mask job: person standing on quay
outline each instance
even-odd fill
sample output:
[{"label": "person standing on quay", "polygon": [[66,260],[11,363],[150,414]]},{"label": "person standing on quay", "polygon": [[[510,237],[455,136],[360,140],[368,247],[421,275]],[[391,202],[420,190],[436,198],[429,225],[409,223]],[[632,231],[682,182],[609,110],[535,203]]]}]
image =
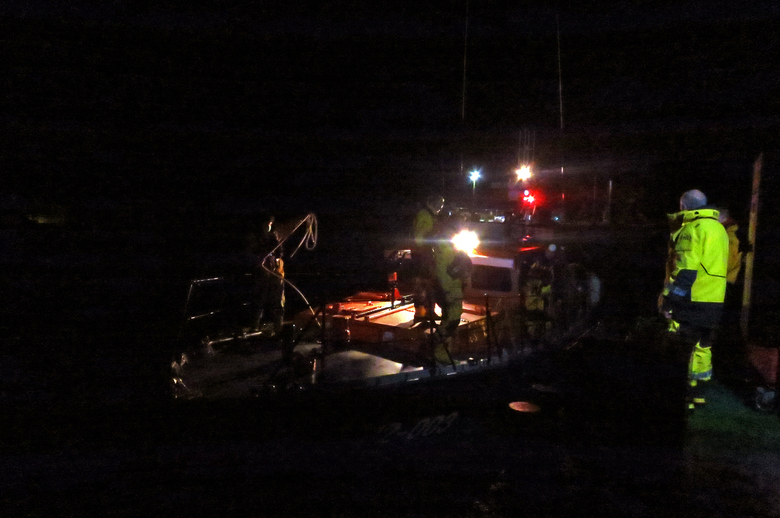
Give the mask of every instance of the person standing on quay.
[{"label": "person standing on quay", "polygon": [[729,249],[729,237],[724,227],[718,220],[719,211],[707,207],[707,198],[700,190],[691,190],[684,193],[680,199],[680,212],[669,215],[671,230],[666,280],[662,295],[659,299],[659,309],[668,321],[668,330],[676,339],[683,352],[689,357],[687,407],[691,410],[706,401],[700,387],[702,383],[712,378],[712,357],[711,350],[714,334],[721,321],[726,290]]}]

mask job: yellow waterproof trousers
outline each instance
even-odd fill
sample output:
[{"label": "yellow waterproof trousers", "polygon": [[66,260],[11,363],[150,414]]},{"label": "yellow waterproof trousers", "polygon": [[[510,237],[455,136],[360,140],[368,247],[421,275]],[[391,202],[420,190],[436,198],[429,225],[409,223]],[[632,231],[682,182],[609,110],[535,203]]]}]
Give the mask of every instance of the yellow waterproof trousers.
[{"label": "yellow waterproof trousers", "polygon": [[[688,376],[690,381],[707,381],[711,379],[712,375],[712,358],[711,347],[707,341],[699,337],[692,349],[689,364],[689,372]],[[673,320],[669,320],[669,326],[668,331],[672,333],[680,333],[680,323]]]}]

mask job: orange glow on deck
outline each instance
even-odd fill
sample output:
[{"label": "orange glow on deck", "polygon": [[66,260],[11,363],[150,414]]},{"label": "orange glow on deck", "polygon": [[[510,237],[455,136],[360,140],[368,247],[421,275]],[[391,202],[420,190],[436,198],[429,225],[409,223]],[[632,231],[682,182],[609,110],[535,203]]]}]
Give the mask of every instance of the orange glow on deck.
[{"label": "orange glow on deck", "polygon": [[520,401],[509,403],[509,408],[515,411],[527,413],[537,413],[540,411],[540,407],[532,403],[528,402]]}]

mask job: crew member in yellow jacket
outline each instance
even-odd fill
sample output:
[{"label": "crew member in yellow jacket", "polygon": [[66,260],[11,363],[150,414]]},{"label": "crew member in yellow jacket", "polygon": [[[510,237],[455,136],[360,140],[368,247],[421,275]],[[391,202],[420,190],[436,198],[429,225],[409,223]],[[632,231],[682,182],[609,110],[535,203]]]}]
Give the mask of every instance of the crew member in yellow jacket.
[{"label": "crew member in yellow jacket", "polygon": [[684,193],[680,200],[680,212],[668,216],[672,227],[667,265],[667,276],[659,306],[662,313],[669,321],[669,331],[676,334],[686,351],[690,348],[688,409],[693,409],[695,405],[705,403],[700,383],[712,378],[712,361],[711,348],[714,332],[720,322],[724,304],[728,270],[729,240],[726,230],[718,220],[719,211],[707,207],[707,197],[700,190],[691,190]]},{"label": "crew member in yellow jacket", "polygon": [[419,210],[415,217],[413,231],[414,243],[412,251],[412,259],[414,267],[414,307],[415,311],[414,322],[419,323],[430,321],[433,304],[433,293],[435,282],[434,237],[438,230],[437,225],[437,219],[444,205],[444,198],[439,195],[432,195],[427,198],[425,206]]},{"label": "crew member in yellow jacket", "polygon": [[448,347],[452,342],[461,321],[463,309],[464,284],[470,272],[471,263],[469,257],[464,252],[456,250],[451,238],[454,233],[454,228],[446,227],[439,236],[434,247],[435,269],[437,286],[435,299],[441,310],[441,321],[436,329],[434,356],[437,363],[448,364],[452,361]]}]

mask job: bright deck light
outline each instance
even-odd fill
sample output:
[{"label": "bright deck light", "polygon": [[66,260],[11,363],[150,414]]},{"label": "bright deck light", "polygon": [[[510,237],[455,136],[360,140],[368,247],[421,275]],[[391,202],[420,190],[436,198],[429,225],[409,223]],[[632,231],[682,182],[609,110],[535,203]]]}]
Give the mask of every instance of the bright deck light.
[{"label": "bright deck light", "polygon": [[479,239],[477,235],[474,231],[462,230],[451,239],[453,246],[458,250],[464,251],[471,256],[475,254],[475,250],[479,245]]},{"label": "bright deck light", "polygon": [[529,179],[532,175],[531,170],[529,165],[523,165],[516,170],[517,180],[520,181],[525,181]]}]

